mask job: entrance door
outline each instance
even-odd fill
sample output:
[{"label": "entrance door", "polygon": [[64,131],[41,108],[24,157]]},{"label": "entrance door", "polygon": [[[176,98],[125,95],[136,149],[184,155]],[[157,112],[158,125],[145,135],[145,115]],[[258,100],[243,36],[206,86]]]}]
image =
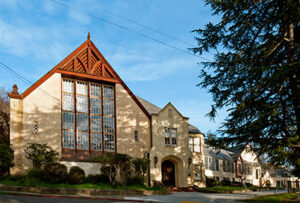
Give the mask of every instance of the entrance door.
[{"label": "entrance door", "polygon": [[172,161],[167,160],[162,163],[162,183],[168,186],[175,186],[175,168],[174,163],[170,162]]}]

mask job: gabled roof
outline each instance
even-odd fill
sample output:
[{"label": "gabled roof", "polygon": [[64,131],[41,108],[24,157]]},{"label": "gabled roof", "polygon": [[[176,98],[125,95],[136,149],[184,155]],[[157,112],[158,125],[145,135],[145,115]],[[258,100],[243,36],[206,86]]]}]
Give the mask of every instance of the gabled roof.
[{"label": "gabled roof", "polygon": [[233,162],[234,161],[232,157],[232,152],[231,152],[227,150],[221,149],[217,150],[219,149],[214,149],[214,148],[206,144],[204,146],[204,154],[205,156],[209,156],[220,159],[224,160],[228,160]]},{"label": "gabled roof", "polygon": [[[154,114],[158,114],[162,109],[158,107],[150,102],[140,97],[136,96],[141,103],[143,105],[150,115]],[[188,129],[190,134],[202,134],[204,135],[198,128],[193,125],[189,124],[188,125]],[[170,104],[172,105],[171,102]],[[175,107],[174,108],[177,110]]]},{"label": "gabled roof", "polygon": [[57,65],[30,87],[22,94],[20,95],[20,99],[24,99],[33,91],[37,88],[45,81],[55,73],[60,73],[66,75],[81,77],[96,80],[109,82],[116,83],[120,83],[132,98],[145,114],[150,119],[150,115],[143,105],[140,102],[110,65],[91,40],[88,34],[88,39],[74,51],[64,59]]},{"label": "gabled roof", "polygon": [[241,153],[242,153],[246,146],[242,144],[241,144],[237,145],[237,146],[226,149],[231,152],[233,153],[231,155],[234,161],[237,161]]},{"label": "gabled roof", "polygon": [[162,109],[144,99],[140,97],[136,96],[137,98],[140,102],[145,108],[148,112],[150,114],[156,114]]},{"label": "gabled roof", "polygon": [[189,124],[188,125],[188,129],[190,134],[203,134],[204,135],[198,128],[193,125]]}]

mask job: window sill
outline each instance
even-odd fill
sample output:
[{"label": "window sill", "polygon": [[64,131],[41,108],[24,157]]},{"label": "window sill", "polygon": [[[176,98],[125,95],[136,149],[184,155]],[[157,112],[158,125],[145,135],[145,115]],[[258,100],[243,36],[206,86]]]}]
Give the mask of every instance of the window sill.
[{"label": "window sill", "polygon": [[177,147],[177,145],[171,144],[165,144],[165,147]]}]

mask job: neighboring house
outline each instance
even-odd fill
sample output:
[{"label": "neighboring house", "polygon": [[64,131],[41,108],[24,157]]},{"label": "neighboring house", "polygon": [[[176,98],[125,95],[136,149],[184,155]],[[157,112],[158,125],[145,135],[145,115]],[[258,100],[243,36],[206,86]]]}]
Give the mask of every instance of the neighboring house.
[{"label": "neighboring house", "polygon": [[284,188],[298,188],[299,190],[299,178],[298,178],[294,176],[287,170],[283,168],[276,168],[275,166],[269,165],[269,166],[265,171],[262,178],[263,178],[263,186],[266,186],[266,183],[270,181],[271,187]]},{"label": "neighboring house", "polygon": [[239,145],[233,148],[227,150],[221,149],[222,150],[217,150],[205,144],[204,163],[205,161],[205,175],[220,181],[225,180],[241,182],[249,183],[255,185],[260,186],[261,170],[261,165],[256,154],[251,150],[251,145],[249,144],[245,146]]},{"label": "neighboring house", "polygon": [[236,180],[235,171],[235,164],[233,159],[231,155],[233,153],[232,152],[222,149],[218,150],[205,144],[204,153],[205,171],[205,175],[210,178],[214,178],[214,179],[219,181],[226,180],[233,182]]},{"label": "neighboring house", "polygon": [[25,158],[24,147],[27,143],[40,143],[47,144],[60,153],[60,161],[69,168],[76,165],[84,169],[87,174],[100,173],[99,164],[93,162],[94,157],[106,152],[112,152],[125,153],[133,157],[147,157],[151,160],[148,181],[159,181],[171,186],[184,186],[197,185],[201,188],[205,186],[203,155],[204,134],[188,123],[188,118],[183,116],[170,102],[162,109],[136,96],[127,86],[95,46],[88,35],[88,39],[80,46],[56,66],[23,93],[19,94],[16,85],[10,95],[10,141],[14,149],[15,157],[15,167],[11,170],[11,174],[24,174],[33,164]]},{"label": "neighboring house", "polygon": [[227,150],[232,152],[232,157],[235,162],[235,169],[236,173],[235,173],[237,181],[248,183],[259,186],[261,183],[261,175],[262,169],[261,164],[259,160],[259,158],[257,154],[251,150],[251,146],[252,145],[248,144],[246,146],[242,145],[238,145],[234,147]]}]

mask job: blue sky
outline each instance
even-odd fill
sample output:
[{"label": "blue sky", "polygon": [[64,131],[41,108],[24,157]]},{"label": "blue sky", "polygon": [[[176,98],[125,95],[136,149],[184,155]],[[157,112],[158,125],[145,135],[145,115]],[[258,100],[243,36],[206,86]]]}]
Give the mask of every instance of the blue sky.
[{"label": "blue sky", "polygon": [[[135,94],[161,107],[170,102],[185,116],[190,118],[189,122],[205,133],[210,130],[214,132],[225,118],[225,112],[220,112],[214,123],[204,115],[210,110],[212,102],[211,96],[207,91],[196,86],[200,81],[198,77],[202,66],[198,64],[203,59],[183,53],[131,32],[119,28],[76,11],[58,5],[49,0],[0,0],[0,61],[13,69],[31,82],[35,82],[86,40],[87,35],[90,31],[92,40],[100,51],[129,87]],[[211,15],[210,7],[204,5],[204,1],[200,0],[159,0],[75,0],[71,1],[57,0],[82,11],[116,23],[143,34],[185,50],[196,45],[193,29],[202,28],[210,21],[216,21],[217,17]],[[10,88],[16,83],[21,93],[30,86],[1,68],[0,86]],[[183,43],[135,25],[110,14],[109,11],[170,35],[187,43]],[[208,59],[213,59],[213,54],[205,54],[202,56]]]}]

